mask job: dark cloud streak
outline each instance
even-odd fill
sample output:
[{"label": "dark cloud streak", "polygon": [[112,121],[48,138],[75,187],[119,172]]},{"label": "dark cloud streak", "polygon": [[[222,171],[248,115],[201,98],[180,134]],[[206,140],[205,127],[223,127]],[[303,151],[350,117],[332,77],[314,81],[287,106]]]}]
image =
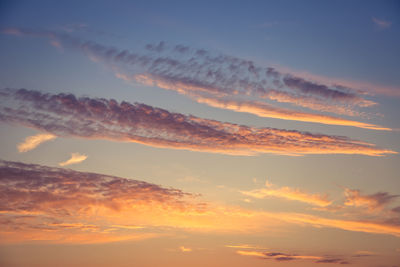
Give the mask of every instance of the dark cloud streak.
[{"label": "dark cloud streak", "polygon": [[84,97],[78,98],[71,94],[60,94],[54,95],[23,89],[5,89],[0,91],[0,121],[23,125],[60,136],[135,142],[153,146],[230,154],[247,155],[259,153],[298,154],[329,154],[333,153],[379,155],[396,152],[377,148],[373,145],[356,141],[343,137],[308,133],[270,128],[257,128],[205,119],[189,115],[180,114],[138,103],[132,104],[124,101],[120,103],[114,100]]}]

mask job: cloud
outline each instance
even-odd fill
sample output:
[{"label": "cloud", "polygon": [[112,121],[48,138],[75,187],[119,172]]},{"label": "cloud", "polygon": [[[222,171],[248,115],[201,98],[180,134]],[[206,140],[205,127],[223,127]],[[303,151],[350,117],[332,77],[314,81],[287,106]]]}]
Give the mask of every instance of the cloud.
[{"label": "cloud", "polygon": [[32,136],[27,137],[23,142],[17,145],[17,148],[19,152],[26,152],[34,149],[41,144],[47,141],[48,141],[52,140],[56,138],[56,136],[52,134],[47,133],[45,134],[39,134]]},{"label": "cloud", "polygon": [[316,263],[329,263],[346,264],[350,264],[349,262],[339,258],[328,258],[326,259],[321,259],[316,261]]},{"label": "cloud", "polygon": [[[216,107],[232,109],[238,112],[248,112],[259,116],[338,125],[345,125],[378,130],[390,130],[385,127],[327,116],[320,116],[310,113],[274,107],[258,100],[263,99],[287,103],[320,111],[351,115],[360,114],[352,107],[368,107],[376,104],[375,102],[365,99],[365,95],[347,85],[341,85],[337,83],[321,83],[324,79],[317,82],[292,73],[286,73],[272,67],[258,66],[252,61],[201,49],[197,49],[182,45],[169,46],[164,42],[155,45],[151,44],[146,45],[144,50],[139,49],[135,52],[110,47],[91,41],[82,40],[64,33],[16,28],[6,28],[1,32],[8,34],[48,38],[53,44],[56,39],[59,44],[82,52],[94,61],[103,63],[111,67],[119,78],[133,80],[140,83],[149,84],[150,78],[154,85],[186,95],[199,102]],[[234,105],[224,105],[224,103],[233,101]],[[236,108],[240,106],[246,106],[246,108]]]},{"label": "cloud", "polygon": [[361,106],[373,104],[371,102],[367,102],[359,96],[345,88],[339,87],[331,88],[325,85],[319,85],[305,80],[301,78],[283,74],[272,68],[266,68],[257,66],[254,62],[230,56],[219,54],[215,55],[209,51],[188,49],[186,53],[179,53],[179,57],[175,56],[166,45],[159,45],[157,49],[151,49],[152,52],[157,52],[161,56],[153,55],[139,55],[126,51],[119,51],[114,48],[108,48],[98,44],[86,43],[83,48],[94,57],[110,62],[128,64],[140,65],[141,69],[135,73],[153,76],[179,85],[181,90],[197,90],[213,95],[217,95],[224,96],[232,94],[258,96],[263,95],[269,91],[272,86],[276,90],[282,90],[281,86],[283,85],[285,89],[304,96],[312,96],[330,101],[346,102]]},{"label": "cloud", "polygon": [[249,191],[239,191],[243,194],[255,198],[263,199],[269,197],[275,197],[302,202],[321,207],[329,206],[332,202],[328,199],[327,195],[313,194],[306,193],[298,189],[294,189],[289,187],[283,187],[274,189],[272,183],[271,185],[267,180],[265,188],[257,189]]},{"label": "cloud", "polygon": [[[263,95],[263,97],[276,101],[280,103],[285,103],[294,104],[298,106],[322,112],[328,112],[350,116],[361,116],[364,114],[354,110],[354,109],[346,105],[332,105],[318,99],[310,97],[296,95],[289,92],[285,92],[276,90],[271,90]],[[339,120],[342,118],[337,117],[329,116],[334,119]],[[318,114],[305,112],[307,114],[314,115]]]},{"label": "cloud", "polygon": [[192,252],[192,249],[188,247],[180,246],[179,249],[183,252]]},{"label": "cloud", "polygon": [[126,229],[143,229],[146,227],[134,225],[111,225],[111,227],[121,228]]},{"label": "cloud", "polygon": [[220,205],[200,201],[197,196],[177,189],[167,188],[141,181],[93,173],[80,172],[62,168],[55,168],[38,165],[4,161],[0,161],[0,239],[2,243],[17,242],[84,243],[95,243],[152,238],[168,233],[173,234],[175,230],[200,232],[257,234],[289,224],[321,228],[328,227],[352,231],[386,234],[400,236],[400,226],[377,221],[353,221],[322,218],[314,215],[249,210],[237,207]]},{"label": "cloud", "polygon": [[[279,108],[267,103],[254,100],[248,101],[243,95],[247,96],[252,95],[252,92],[243,93],[240,99],[232,99],[232,96],[239,97],[241,92],[235,91],[231,94],[223,91],[219,91],[217,87],[211,86],[203,82],[197,81],[196,82],[187,80],[184,81],[171,77],[149,73],[144,73],[132,75],[128,75],[118,71],[115,72],[116,77],[130,82],[134,81],[149,86],[156,86],[161,88],[178,92],[180,94],[188,96],[200,103],[211,104],[200,99],[212,99],[216,102],[233,101],[249,105],[253,103],[255,107],[260,106],[258,103],[265,104],[266,107],[274,107],[275,110],[279,110]],[[288,103],[315,110],[326,112],[330,112],[352,116],[360,115],[361,114],[353,110],[350,106],[346,105],[331,104],[321,99],[316,98],[309,95],[301,95],[282,90],[269,88],[268,90],[260,89],[253,93],[257,95],[256,99],[268,99],[279,102]],[[364,100],[362,106],[371,106],[377,104],[372,101]],[[285,109],[281,109],[287,111],[282,114],[289,113],[297,113],[292,109]],[[303,112],[311,117],[317,114]],[[255,112],[245,111],[259,116],[261,115]],[[310,122],[319,122],[315,121],[310,120]],[[325,120],[321,120],[321,124]]]},{"label": "cloud", "polygon": [[373,17],[372,18],[373,23],[381,29],[385,29],[389,28],[392,24],[391,22],[381,19],[380,19]]},{"label": "cloud", "polygon": [[396,198],[400,196],[397,195],[390,195],[389,193],[385,192],[379,192],[374,194],[368,195],[362,195],[360,191],[361,190],[357,190],[346,188],[345,189],[345,195],[346,199],[344,204],[347,206],[361,207],[366,206],[370,211],[380,209],[391,202]]},{"label": "cloud", "polygon": [[318,84],[314,82],[306,81],[305,79],[293,76],[294,75],[286,75],[283,79],[283,83],[290,88],[306,95],[314,95],[328,99],[335,99],[343,101],[356,101],[357,104],[361,106],[370,106],[375,104],[362,98],[361,98],[354,93],[342,91],[336,88],[332,89],[327,86],[322,84]]},{"label": "cloud", "polygon": [[87,157],[86,155],[82,155],[78,153],[72,153],[71,156],[71,158],[63,162],[60,162],[59,165],[61,166],[65,166],[73,164],[76,164],[81,162],[87,159]]},{"label": "cloud", "polygon": [[[158,82],[153,83],[162,88],[176,91],[181,94],[188,95],[195,99],[199,96],[195,93],[205,94],[209,98],[232,96],[241,97],[240,102],[244,97],[265,98],[281,102],[285,102],[306,107],[312,109],[332,112],[343,113],[345,109],[342,105],[353,105],[363,107],[375,105],[377,103],[365,99],[355,91],[343,86],[338,85],[330,86],[309,81],[291,74],[282,73],[273,68],[256,66],[254,62],[230,56],[212,53],[205,50],[196,50],[188,47],[176,57],[165,44],[154,46],[159,48],[150,50],[159,53],[159,57],[139,55],[125,51],[117,51],[113,48],[108,49],[102,45],[85,46],[85,51],[89,53],[89,57],[109,64],[116,64],[132,75],[123,74],[116,72],[118,78],[133,80],[145,84],[149,84],[149,78]],[[140,65],[140,70],[134,70],[126,68],[126,64],[135,65]],[[345,114],[355,114],[349,106]],[[287,95],[283,101],[276,92]],[[114,58],[112,54],[119,54]],[[113,65],[113,69],[119,68]]]},{"label": "cloud", "polygon": [[[201,203],[191,204],[190,200],[196,196],[174,189],[169,189],[145,182],[92,173],[78,172],[70,170],[15,162],[0,161],[0,235],[2,242],[25,242],[30,241],[60,243],[97,243],[152,238],[161,235],[145,229],[150,224],[153,228],[158,226],[157,219],[151,217],[155,213],[159,223],[163,224],[164,218],[168,213],[176,213],[186,216],[192,212],[201,213],[204,208]],[[176,219],[166,225],[172,225],[176,224]],[[163,215],[162,210],[167,213]]]},{"label": "cloud", "polygon": [[243,245],[225,245],[225,247],[232,248],[248,249],[267,249],[265,248],[264,248],[256,246],[245,244],[241,244]]},{"label": "cloud", "polygon": [[286,261],[307,260],[311,260],[315,262],[316,263],[331,263],[348,264],[348,262],[342,259],[323,256],[302,255],[294,254],[290,254],[279,252],[267,252],[255,251],[241,250],[237,250],[236,253],[243,256],[251,256],[263,259],[268,259],[278,261]]},{"label": "cloud", "polygon": [[[296,111],[292,109],[282,108],[266,103],[258,101],[251,101],[237,100],[225,97],[208,97],[197,92],[203,90],[194,86],[188,86],[184,84],[158,79],[153,76],[143,74],[132,77],[119,73],[115,73],[117,77],[129,81],[135,80],[147,85],[155,86],[169,90],[173,90],[189,96],[197,102],[206,104],[213,107],[253,114],[258,116],[278,119],[318,123],[322,124],[348,126],[377,130],[390,130],[392,129],[371,124],[354,121],[332,116],[316,114],[305,112]],[[337,113],[345,113],[348,115],[354,115],[354,112],[335,106],[331,109],[329,105],[323,104],[318,104],[316,100],[313,100],[307,97],[302,98],[298,97],[291,97],[290,94],[271,90],[268,93],[268,97],[279,102],[296,102],[298,105],[308,107],[318,107],[319,110],[326,111],[334,111]]]},{"label": "cloud", "polygon": [[120,103],[114,100],[84,97],[78,98],[71,94],[47,94],[36,91],[21,89],[2,89],[0,93],[0,121],[22,125],[51,133],[57,136],[63,136],[142,143],[150,146],[239,155],[253,155],[259,153],[266,153],[292,155],[313,154],[360,154],[374,156],[397,153],[391,150],[378,148],[373,144],[352,140],[346,137],[334,136],[270,128],[257,128],[205,119],[189,115],[180,114],[138,103],[132,104],[124,101]]},{"label": "cloud", "polygon": [[325,218],[311,215],[294,213],[282,213],[280,219],[287,222],[301,224],[303,223],[315,227],[323,227],[336,228],[349,231],[353,231],[370,233],[374,233],[391,234],[395,236],[400,236],[400,224],[396,223],[387,223],[376,221],[349,220],[333,219]]}]

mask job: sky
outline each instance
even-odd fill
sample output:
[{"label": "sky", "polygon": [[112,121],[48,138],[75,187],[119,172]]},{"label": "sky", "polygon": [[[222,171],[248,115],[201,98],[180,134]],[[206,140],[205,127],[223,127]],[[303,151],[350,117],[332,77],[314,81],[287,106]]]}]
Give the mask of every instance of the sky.
[{"label": "sky", "polygon": [[272,266],[280,267],[338,266],[387,267],[400,266],[400,1],[312,1],[0,1],[0,266]]}]

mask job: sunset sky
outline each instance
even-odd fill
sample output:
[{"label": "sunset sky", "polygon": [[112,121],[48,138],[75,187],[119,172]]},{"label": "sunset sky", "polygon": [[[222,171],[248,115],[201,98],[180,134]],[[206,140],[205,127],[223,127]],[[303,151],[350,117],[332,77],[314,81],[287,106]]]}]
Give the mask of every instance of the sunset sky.
[{"label": "sunset sky", "polygon": [[400,1],[296,1],[0,1],[0,266],[254,266],[299,267],[324,266],[400,267]]}]

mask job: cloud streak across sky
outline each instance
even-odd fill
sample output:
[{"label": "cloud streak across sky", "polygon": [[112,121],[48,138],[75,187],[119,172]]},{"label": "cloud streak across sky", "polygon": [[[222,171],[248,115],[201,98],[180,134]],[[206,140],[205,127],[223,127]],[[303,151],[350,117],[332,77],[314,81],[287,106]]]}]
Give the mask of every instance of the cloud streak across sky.
[{"label": "cloud streak across sky", "polygon": [[34,149],[41,144],[48,141],[52,140],[56,138],[56,136],[51,134],[45,133],[46,134],[41,133],[36,135],[27,137],[22,143],[18,144],[17,148],[19,152],[26,152]]},{"label": "cloud streak across sky", "polygon": [[375,18],[377,17],[372,17],[372,19],[373,23],[379,27],[381,29],[386,29],[390,27],[392,23],[388,21],[381,19]]},{"label": "cloud streak across sky", "polygon": [[273,188],[273,185],[267,182],[265,188],[257,189],[249,191],[241,191],[242,194],[255,198],[262,199],[270,197],[284,198],[285,199],[306,203],[322,207],[329,206],[332,202],[328,199],[327,195],[314,194],[310,194],[302,191],[298,189],[294,189],[289,187]]},{"label": "cloud streak across sky", "polygon": [[175,232],[171,229],[200,232],[206,231],[218,233],[255,234],[277,227],[285,227],[285,223],[304,226],[336,228],[351,231],[386,234],[400,236],[400,225],[374,221],[358,221],[331,219],[299,213],[279,213],[264,211],[257,211],[230,206],[226,206],[200,201],[197,196],[177,189],[167,188],[141,181],[93,173],[81,172],[60,168],[0,160],[0,242],[24,242],[28,241],[59,243],[94,243],[149,238],[161,235],[166,231],[170,234]]},{"label": "cloud streak across sky", "polygon": [[78,98],[71,94],[47,94],[36,91],[21,89],[2,89],[0,93],[0,121],[31,127],[57,136],[86,138],[91,139],[102,139],[127,142],[133,142],[158,147],[239,155],[252,155],[260,153],[266,153],[292,155],[313,154],[358,154],[376,156],[397,153],[391,150],[378,148],[375,145],[343,137],[269,128],[257,128],[205,119],[193,116],[170,112],[166,110],[138,103],[132,104],[124,101],[120,103],[114,100],[84,97]]},{"label": "cloud streak across sky", "polygon": [[[153,75],[145,74],[130,76],[117,72],[115,76],[126,81],[134,81],[151,86],[155,86],[169,90],[173,90],[183,94],[187,95],[199,103],[203,103],[213,107],[253,114],[262,117],[306,122],[310,122],[331,125],[350,126],[368,129],[379,130],[391,130],[391,129],[371,124],[345,119],[338,117],[299,111],[291,109],[279,107],[265,102],[253,100],[238,100],[231,97],[212,97],[206,94],[201,94],[202,89],[192,85],[188,85],[184,83],[157,78]],[[274,90],[270,90],[268,94],[269,98],[283,102],[295,102],[301,106],[316,107],[322,111],[333,111],[330,106],[321,104],[314,100],[306,97],[294,97],[287,93]],[[335,106],[335,111],[341,113],[353,114],[354,112],[347,109]]]},{"label": "cloud streak across sky", "polygon": [[361,114],[352,107],[367,107],[375,105],[373,101],[365,99],[363,94],[349,87],[335,84],[331,85],[312,81],[292,74],[288,74],[271,67],[264,67],[258,66],[252,61],[226,55],[213,53],[202,49],[196,49],[183,45],[169,46],[162,42],[156,45],[146,45],[144,51],[132,52],[102,45],[92,41],[86,41],[69,35],[65,33],[15,28],[2,29],[2,33],[23,36],[31,36],[48,38],[51,44],[57,43],[57,48],[61,45],[79,50],[96,62],[102,62],[111,67],[115,72],[117,77],[126,80],[159,87],[186,95],[194,100],[214,107],[249,113],[259,116],[288,120],[357,127],[378,130],[389,130],[391,129],[372,124],[326,115],[322,115],[275,106],[262,100],[267,99],[271,101],[286,103],[319,111],[355,116]]},{"label": "cloud streak across sky", "polygon": [[345,260],[340,258],[335,258],[327,256],[300,255],[298,254],[291,254],[279,252],[271,252],[257,251],[243,250],[239,250],[235,252],[239,255],[246,256],[251,256],[263,259],[276,260],[274,261],[282,262],[302,260],[310,260],[314,262],[315,263],[333,263],[344,264],[348,264],[350,263]]},{"label": "cloud streak across sky", "polygon": [[[190,202],[184,202],[185,198],[193,198],[193,195],[174,189],[169,189],[145,182],[92,173],[77,172],[71,170],[14,162],[0,161],[0,219],[2,242],[35,241],[42,241],[60,243],[85,243],[110,242],[131,239],[139,239],[153,237],[153,233],[141,231],[142,225],[150,223],[146,220],[154,221],[143,214],[159,213],[158,208],[183,213],[196,209],[201,210],[201,206],[189,206]],[[138,219],[127,215],[132,211]],[[119,217],[122,213],[125,217]]]},{"label": "cloud streak across sky", "polygon": [[348,206],[361,207],[367,207],[370,211],[382,209],[383,208],[394,200],[400,196],[398,195],[392,195],[386,192],[380,192],[373,194],[367,195],[363,195],[360,190],[345,188],[344,191],[346,199],[344,205]]},{"label": "cloud streak across sky", "polygon": [[87,156],[79,153],[72,153],[70,158],[67,160],[58,164],[61,166],[67,166],[72,164],[76,164],[81,162],[87,159]]}]

